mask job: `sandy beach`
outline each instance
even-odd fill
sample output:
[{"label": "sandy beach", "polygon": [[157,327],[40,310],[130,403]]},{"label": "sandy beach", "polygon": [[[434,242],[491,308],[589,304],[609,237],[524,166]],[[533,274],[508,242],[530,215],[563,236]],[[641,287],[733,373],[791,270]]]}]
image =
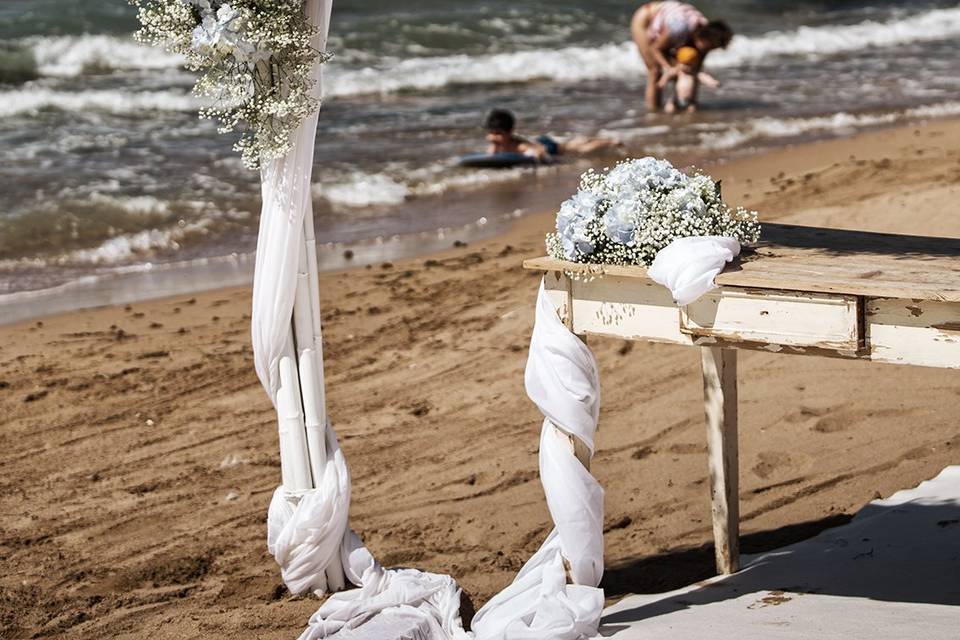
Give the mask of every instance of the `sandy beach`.
[{"label": "sandy beach", "polygon": [[[0,328],[0,552],[0,635],[4,638],[296,638],[319,601],[289,596],[265,544],[266,508],[280,477],[275,414],[254,373],[249,335],[250,290],[244,287],[50,317]],[[430,256],[321,276],[329,409],[353,474],[352,525],[382,563],[452,574],[464,588],[465,618],[509,581],[547,534],[550,522],[538,477],[536,455],[541,416],[523,393],[523,375],[538,275],[521,269],[522,259],[543,254],[543,235],[553,224],[552,212],[523,217],[507,234]],[[931,477],[960,458],[960,372],[747,352],[740,359],[741,505],[744,552],[772,549],[845,522],[866,502]],[[611,601],[626,593],[668,590],[714,573],[699,360],[696,350],[590,338],[601,368],[604,399],[593,471],[606,489],[606,595]],[[786,148],[706,168],[723,183],[725,199],[760,211],[761,220],[897,233],[960,237],[960,120],[912,125]]]}]

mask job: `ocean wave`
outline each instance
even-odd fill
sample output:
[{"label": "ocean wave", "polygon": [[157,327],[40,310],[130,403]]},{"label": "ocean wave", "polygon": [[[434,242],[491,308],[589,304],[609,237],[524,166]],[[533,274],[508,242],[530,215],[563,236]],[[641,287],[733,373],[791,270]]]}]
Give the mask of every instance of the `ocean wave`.
[{"label": "ocean wave", "polygon": [[109,195],[98,192],[90,193],[88,200],[89,205],[101,207],[107,207],[135,217],[167,216],[170,212],[170,202],[149,195],[131,196],[117,196]]},{"label": "ocean wave", "polygon": [[25,87],[17,90],[0,92],[0,117],[7,117],[21,114],[29,114],[44,110],[53,109],[64,111],[103,111],[116,114],[139,114],[152,111],[195,111],[200,105],[200,101],[188,94],[170,91],[136,92],[127,92],[116,90],[97,90],[63,91],[40,87]]},{"label": "ocean wave", "polygon": [[[346,96],[437,89],[450,85],[473,84],[493,84],[542,80],[570,82],[595,79],[634,77],[645,72],[633,42],[592,47],[573,46],[554,50],[535,50],[475,56],[459,55],[408,59],[378,67],[348,70],[331,63],[325,90],[327,96]],[[789,31],[768,32],[757,36],[737,36],[727,50],[715,52],[708,60],[711,67],[728,67],[746,64],[763,64],[770,59],[788,56],[826,56],[875,48],[891,47],[916,42],[940,40],[960,36],[960,8],[933,10],[886,22],[868,21],[850,25],[809,27],[805,26]]]},{"label": "ocean wave", "polygon": [[93,71],[110,70],[144,70],[180,67],[184,61],[182,57],[159,48],[140,44],[129,38],[104,35],[86,35],[82,36],[47,36],[31,38],[26,42],[33,53],[39,73],[45,76],[72,77]]},{"label": "ocean wave", "polygon": [[[633,44],[628,42],[591,47],[572,46],[555,49],[539,49],[495,54],[412,57],[361,68],[342,64],[346,60],[359,60],[363,58],[348,51],[327,65],[325,92],[327,96],[350,96],[439,89],[446,86],[469,84],[496,84],[542,80],[572,82],[592,79],[634,77],[643,73],[644,68]],[[931,10],[884,22],[868,21],[846,25],[802,26],[794,30],[769,32],[754,36],[736,36],[729,49],[712,53],[708,63],[714,68],[766,63],[772,59],[793,56],[822,56],[960,37],[960,8]],[[32,50],[39,74],[48,76],[71,77],[91,71],[175,68],[182,65],[183,57],[137,43],[130,38],[101,35],[49,36],[26,39],[22,45]]]},{"label": "ocean wave", "polygon": [[[435,163],[424,167],[414,168],[395,168],[388,172],[367,173],[356,171],[341,175],[330,171],[326,172],[322,182],[313,186],[314,196],[325,200],[338,211],[371,207],[397,205],[411,198],[441,195],[449,191],[467,191],[520,180],[531,172],[530,168],[519,168],[512,170],[474,170],[467,172],[453,168],[447,163]],[[539,167],[538,171],[550,171],[550,167]]]},{"label": "ocean wave", "polygon": [[362,208],[372,206],[387,206],[402,203],[411,193],[408,186],[390,176],[383,173],[368,174],[360,172],[353,172],[350,177],[341,182],[330,182],[315,185],[313,191],[314,195],[325,199],[332,205],[339,208]]},{"label": "ocean wave", "polygon": [[195,222],[180,224],[173,227],[157,229],[153,228],[111,237],[95,247],[74,250],[60,256],[51,262],[62,265],[112,265],[124,263],[137,258],[141,259],[158,252],[173,252],[179,249],[187,239],[193,236],[201,236],[208,233],[213,221],[206,219]]},{"label": "ocean wave", "polygon": [[947,102],[911,108],[895,112],[854,114],[841,112],[830,115],[802,118],[776,118],[770,117],[756,118],[743,125],[715,132],[703,132],[699,136],[701,146],[710,149],[731,149],[756,139],[778,139],[794,137],[813,132],[824,131],[835,133],[853,132],[859,129],[884,125],[908,120],[954,116],[960,114],[960,102]]}]

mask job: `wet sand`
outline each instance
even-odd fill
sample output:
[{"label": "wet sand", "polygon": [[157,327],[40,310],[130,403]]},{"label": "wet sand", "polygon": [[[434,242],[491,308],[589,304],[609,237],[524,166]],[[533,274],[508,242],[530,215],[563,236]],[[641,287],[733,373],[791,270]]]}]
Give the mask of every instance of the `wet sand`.
[{"label": "wet sand", "polygon": [[[239,288],[66,314],[0,328],[0,558],[0,637],[292,639],[318,605],[316,598],[290,598],[265,547],[265,513],[279,476],[275,416],[254,374],[248,334],[250,290]],[[538,277],[520,268],[523,258],[541,255],[552,214],[524,217],[505,235],[435,255],[321,276],[330,411],[353,474],[352,524],[381,562],[450,573],[462,583],[468,604],[478,607],[511,579],[551,527],[538,478],[536,453],[541,416],[523,394],[522,378]],[[960,372],[744,351],[740,359],[742,529],[744,552],[774,548],[847,521],[866,501],[929,478],[960,459]],[[591,338],[600,366],[604,400],[593,470],[606,489],[606,594],[612,600],[625,593],[667,590],[712,575],[713,565],[698,353],[693,349]],[[942,121],[790,148],[710,167],[730,202],[758,209],[764,220],[891,232],[960,237],[960,121]]]}]

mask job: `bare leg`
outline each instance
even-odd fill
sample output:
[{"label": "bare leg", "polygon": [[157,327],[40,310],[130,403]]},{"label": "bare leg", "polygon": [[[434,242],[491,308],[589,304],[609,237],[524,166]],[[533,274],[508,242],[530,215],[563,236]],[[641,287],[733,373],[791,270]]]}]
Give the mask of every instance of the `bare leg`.
[{"label": "bare leg", "polygon": [[645,96],[645,101],[648,111],[652,113],[656,113],[660,110],[661,100],[661,91],[659,84],[661,73],[659,66],[653,66],[647,65],[647,80]]},{"label": "bare leg", "polygon": [[575,136],[561,145],[562,152],[577,155],[587,155],[610,148],[622,146],[621,142],[615,139],[609,138],[594,138],[583,136]]}]

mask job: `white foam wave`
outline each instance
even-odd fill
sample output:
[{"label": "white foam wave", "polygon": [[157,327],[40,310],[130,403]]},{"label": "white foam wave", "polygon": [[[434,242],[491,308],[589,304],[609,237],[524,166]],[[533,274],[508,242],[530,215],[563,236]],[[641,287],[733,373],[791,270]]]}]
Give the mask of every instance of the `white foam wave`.
[{"label": "white foam wave", "polygon": [[135,196],[114,196],[95,192],[90,195],[88,200],[90,204],[113,208],[135,216],[167,216],[170,212],[170,204],[166,201],[149,195]]},{"label": "white foam wave", "polygon": [[394,205],[403,202],[410,193],[409,187],[383,173],[371,174],[356,172],[343,182],[315,185],[314,194],[323,197],[335,207],[352,208],[359,208],[380,205]]},{"label": "white foam wave", "polygon": [[699,135],[701,146],[711,149],[729,149],[753,140],[764,138],[769,139],[788,138],[818,131],[826,131],[834,133],[852,132],[862,128],[873,127],[914,119],[946,117],[960,114],[960,102],[948,102],[907,109],[896,112],[856,114],[841,112],[827,116],[821,116],[806,118],[779,118],[765,117],[752,120],[743,125],[716,132],[704,132]]},{"label": "white foam wave", "polygon": [[183,57],[167,52],[157,47],[151,47],[140,44],[131,39],[105,35],[85,35],[83,36],[47,36],[28,39],[27,43],[33,53],[39,73],[47,76],[74,77],[92,69],[106,69],[125,70],[175,68],[183,65]]},{"label": "white foam wave", "polygon": [[[500,170],[472,170],[466,172],[451,168],[447,163],[436,163],[421,168],[395,167],[388,173],[373,173],[353,172],[340,176],[328,172],[324,183],[315,185],[313,189],[314,196],[326,199],[335,209],[341,210],[376,206],[393,206],[411,198],[440,195],[452,190],[466,191],[518,180],[529,174],[530,169]],[[550,171],[546,166],[537,171]]]},{"label": "white foam wave", "polygon": [[129,234],[116,236],[105,241],[100,245],[94,248],[74,251],[66,257],[66,261],[73,263],[77,262],[93,264],[110,264],[122,261],[136,255],[159,249],[179,249],[176,230],[163,230],[151,229]]},{"label": "white foam wave", "polygon": [[905,112],[908,117],[915,118],[939,118],[960,115],[960,102],[954,101],[943,103],[935,104],[912,108]]},{"label": "white foam wave", "polygon": [[[345,67],[336,60],[328,64],[325,92],[328,96],[347,96],[431,90],[457,84],[494,84],[540,80],[572,82],[591,79],[634,77],[645,70],[632,43],[612,43],[596,47],[575,46],[494,54],[414,57],[365,68]],[[714,68],[763,63],[771,58],[786,56],[820,56],[960,37],[960,8],[932,10],[885,22],[869,21],[848,25],[803,26],[794,30],[769,32],[756,36],[736,36],[729,49],[712,53],[708,63]],[[139,44],[129,38],[101,35],[38,37],[25,41],[34,54],[41,74],[53,76],[77,76],[89,69],[154,69],[180,67],[183,61],[180,56]],[[342,59],[359,57],[345,54]]]},{"label": "white foam wave", "polygon": [[[636,77],[644,68],[632,42],[590,48],[573,46],[554,50],[535,50],[476,56],[463,55],[411,58],[396,63],[360,69],[345,69],[330,63],[325,91],[328,96],[342,96],[436,89],[456,84],[490,84],[544,80],[571,82],[590,79]],[[789,56],[823,56],[860,51],[874,47],[890,47],[915,42],[940,40],[960,36],[960,8],[932,10],[889,22],[867,21],[851,25],[803,27],[790,31],[769,32],[758,36],[737,36],[727,50],[715,52],[709,59],[710,67],[727,67],[745,64],[761,64],[772,57]]]},{"label": "white foam wave", "polygon": [[174,251],[180,248],[182,243],[188,236],[205,233],[211,221],[200,221],[163,229],[149,229],[127,234],[117,235],[92,248],[75,250],[58,258],[56,262],[60,264],[74,264],[111,265],[127,261],[135,257],[142,257],[158,251]]},{"label": "white foam wave", "polygon": [[141,92],[134,93],[112,90],[86,90],[73,92],[55,90],[39,87],[29,87],[0,93],[0,117],[34,113],[46,109],[56,109],[66,111],[104,111],[117,114],[137,114],[153,111],[190,111],[199,108],[200,102],[195,98],[187,94],[169,91]]}]

